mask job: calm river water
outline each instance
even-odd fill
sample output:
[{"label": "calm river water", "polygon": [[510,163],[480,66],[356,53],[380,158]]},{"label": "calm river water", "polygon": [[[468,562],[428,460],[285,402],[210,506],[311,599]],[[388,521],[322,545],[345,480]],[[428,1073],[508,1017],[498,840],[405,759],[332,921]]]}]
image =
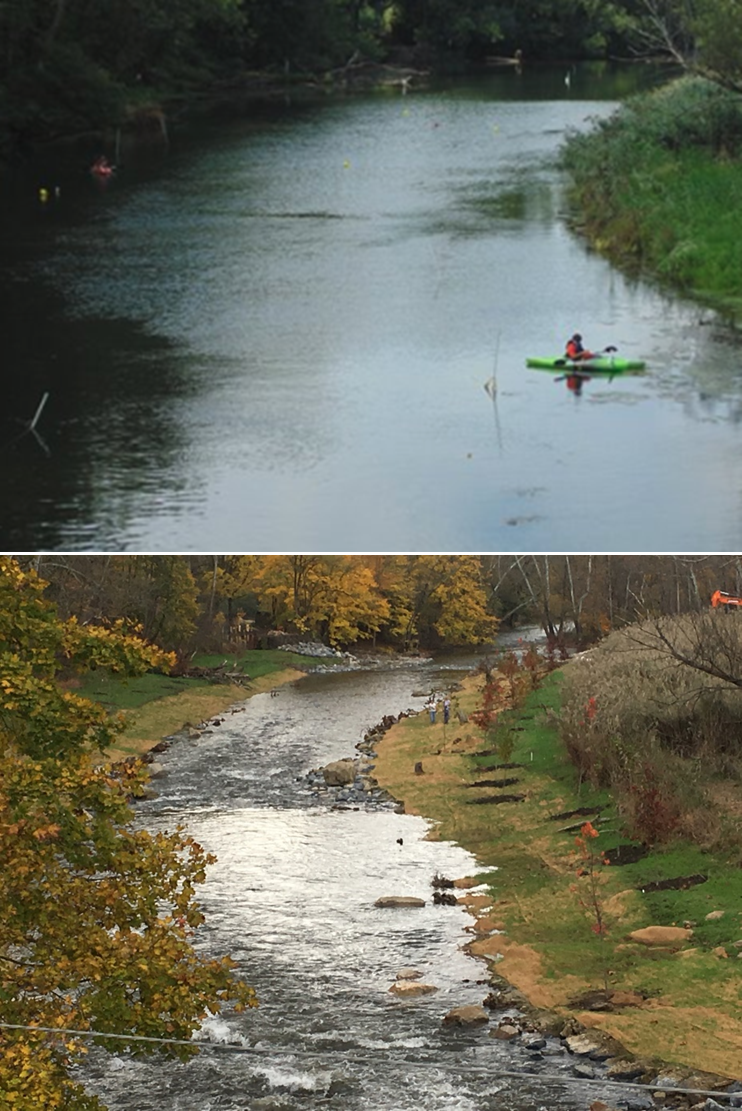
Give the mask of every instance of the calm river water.
[{"label": "calm river water", "polygon": [[[118,176],[101,188],[86,172],[89,154],[47,154],[2,185],[0,288],[4,309],[3,485],[0,495],[0,547],[7,550],[451,550],[728,550],[742,544],[740,512],[742,381],[739,338],[702,308],[621,276],[568,229],[563,180],[553,161],[566,132],[612,111],[618,98],[651,77],[641,66],[629,72],[577,71],[502,72],[427,90],[255,106],[175,135],[169,151],[126,152]],[[596,349],[608,344],[649,362],[646,376],[588,382],[578,397],[550,374],[525,370],[526,355],[557,353],[575,328]],[[34,434],[21,435],[45,390],[51,395]],[[41,185],[61,192],[44,205],[37,198]]]},{"label": "calm river water", "polygon": [[[171,828],[179,821],[217,857],[200,899],[208,919],[199,944],[211,954],[231,953],[260,996],[260,1009],[206,1021],[202,1037],[210,1045],[232,1043],[248,1051],[238,1055],[206,1050],[188,1064],[96,1056],[85,1067],[88,1086],[114,1111],[287,1111],[323,1107],[345,1111],[556,1111],[584,1111],[596,1097],[623,1107],[650,1107],[651,1098],[613,1086],[575,1081],[572,1059],[554,1038],[542,1052],[493,1040],[482,1027],[473,1033],[453,1033],[441,1026],[442,1016],[454,1006],[481,1002],[487,993],[486,966],[463,953],[470,918],[459,908],[432,905],[430,880],[436,871],[454,877],[475,871],[477,861],[457,845],[424,840],[429,827],[422,819],[364,806],[340,811],[311,793],[304,776],[311,768],[351,754],[365,731],[386,713],[423,705],[412,691],[443,687],[459,674],[422,663],[384,670],[310,676],[280,691],[279,697],[257,696],[199,740],[175,744],[163,758],[168,774],[157,782],[160,798],[142,804],[140,819],[148,828]],[[398,1000],[387,991],[400,967],[415,966],[439,992],[416,1000]],[[423,909],[393,911],[374,908],[376,898],[390,894],[410,894],[428,899]]]}]

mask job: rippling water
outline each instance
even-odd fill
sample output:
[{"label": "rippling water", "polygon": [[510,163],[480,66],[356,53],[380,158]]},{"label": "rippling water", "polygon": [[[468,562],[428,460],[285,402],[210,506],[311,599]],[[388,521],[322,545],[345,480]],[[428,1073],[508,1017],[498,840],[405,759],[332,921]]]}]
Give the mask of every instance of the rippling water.
[{"label": "rippling water", "polygon": [[[561,70],[497,74],[409,95],[383,94],[254,108],[176,137],[170,152],[129,157],[103,192],[83,170],[44,164],[34,174],[66,173],[59,202],[39,207],[31,170],[1,214],[0,294],[5,306],[4,353],[17,390],[0,421],[3,443],[12,441],[46,389],[51,397],[39,428],[50,454],[30,435],[5,451],[0,537],[7,550],[499,550],[734,550],[742,540],[736,502],[742,386],[738,336],[702,308],[620,275],[567,228],[563,178],[554,159],[567,131],[607,114],[627,88],[626,74],[585,69],[566,88]],[[588,381],[579,397],[550,375],[524,369],[527,355],[558,353],[576,327],[595,348],[615,343],[623,354],[649,360],[646,377]],[[494,377],[495,397],[483,388]]]},{"label": "rippling water", "polygon": [[[442,1028],[440,1019],[451,1007],[481,1001],[487,993],[485,966],[463,953],[470,918],[461,908],[432,905],[430,879],[436,871],[455,877],[476,871],[476,860],[457,845],[426,840],[430,826],[424,820],[381,809],[338,810],[312,796],[304,776],[312,767],[353,753],[355,743],[383,714],[422,704],[411,690],[440,684],[443,673],[433,664],[413,668],[309,677],[271,697],[258,695],[199,740],[180,742],[163,756],[168,775],[157,782],[160,796],[142,805],[140,820],[149,828],[169,827],[181,820],[204,846],[218,855],[201,898],[208,919],[198,942],[210,954],[230,952],[260,996],[259,1010],[207,1020],[201,1036],[212,1044],[236,1044],[249,1051],[239,1055],[208,1052],[186,1064],[94,1056],[86,1069],[89,1085],[115,1111],[212,1111],[216,1109],[286,1111],[323,1106],[345,1111],[428,1109],[535,1111],[536,1107],[582,1109],[600,1092],[566,1081],[573,1063],[555,1041],[545,1055],[492,1040],[485,1030],[456,1034]],[[413,966],[439,992],[416,1000],[400,1000],[388,992],[398,969]],[[429,900],[423,909],[388,911],[373,906],[385,894],[414,894]],[[502,1070],[542,1073],[544,1079],[502,1077]]]}]

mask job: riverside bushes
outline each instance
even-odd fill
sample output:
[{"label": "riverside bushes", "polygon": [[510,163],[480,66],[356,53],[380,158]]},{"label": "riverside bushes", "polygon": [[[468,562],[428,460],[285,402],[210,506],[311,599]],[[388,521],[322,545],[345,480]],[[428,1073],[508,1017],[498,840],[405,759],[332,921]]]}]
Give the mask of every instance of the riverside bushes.
[{"label": "riverside bushes", "polygon": [[563,150],[563,162],[573,178],[573,195],[579,206],[585,230],[597,247],[618,262],[650,269],[659,276],[730,309],[742,310],[742,254],[739,250],[738,214],[742,200],[742,97],[698,78],[683,78],[627,102],[613,116],[598,123],[590,133],[571,136]]},{"label": "riverside bushes", "polygon": [[742,624],[732,615],[717,613],[659,619],[613,633],[586,657],[576,660],[566,669],[560,725],[561,736],[581,778],[594,786],[609,787],[615,795],[623,826],[632,837],[656,845],[682,836],[706,845],[742,844],[742,824],[730,804],[737,792],[729,789],[742,783],[742,689],[735,685],[742,674]]}]

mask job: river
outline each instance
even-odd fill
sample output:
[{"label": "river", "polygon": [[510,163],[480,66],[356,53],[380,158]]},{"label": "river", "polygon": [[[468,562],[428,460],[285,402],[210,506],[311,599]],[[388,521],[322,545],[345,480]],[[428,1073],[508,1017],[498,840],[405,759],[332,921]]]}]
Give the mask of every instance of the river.
[{"label": "river", "polygon": [[[504,71],[412,90],[254,104],[174,131],[171,147],[125,151],[117,177],[101,185],[86,172],[93,152],[46,152],[0,185],[1,284],[6,401],[0,421],[4,478],[0,500],[0,537],[3,550],[226,551],[455,551],[736,550],[742,541],[739,493],[742,374],[739,337],[708,310],[618,273],[568,228],[563,176],[554,161],[565,134],[613,111],[617,99],[651,79],[647,66],[624,69],[559,69]],[[647,359],[646,376],[589,381],[579,396],[551,374],[524,369],[527,355],[557,354],[575,328],[594,349],[613,343],[623,355]],[[46,390],[50,396],[34,433],[24,432]]]},{"label": "river", "polygon": [[[427,822],[375,802],[345,809],[313,793],[305,773],[327,761],[354,754],[354,745],[386,713],[423,705],[413,691],[445,688],[461,673],[423,662],[401,667],[309,676],[281,690],[278,696],[257,695],[196,740],[177,742],[162,758],[167,775],[156,781],[159,796],[141,804],[138,820],[151,829],[171,828],[179,821],[218,859],[199,898],[207,917],[198,944],[208,954],[232,953],[243,976],[258,989],[260,1009],[206,1020],[201,1036],[208,1046],[237,1046],[240,1054],[206,1050],[186,1064],[93,1053],[85,1069],[86,1083],[114,1111],[296,1111],[323,1106],[341,1111],[490,1111],[583,1110],[597,1097],[613,1105],[624,1096],[636,1108],[652,1106],[652,1099],[599,1083],[589,1087],[573,1078],[574,1060],[555,1038],[539,1051],[489,1038],[487,1029],[454,1033],[440,1025],[443,1015],[454,1006],[481,1002],[488,991],[485,965],[462,952],[471,918],[460,908],[432,905],[430,880],[436,871],[452,877],[475,872],[476,860],[456,844],[426,840]],[[439,990],[433,995],[403,1001],[388,992],[398,969],[412,966]],[[386,894],[416,895],[428,900],[424,909],[380,910],[374,900]]]}]

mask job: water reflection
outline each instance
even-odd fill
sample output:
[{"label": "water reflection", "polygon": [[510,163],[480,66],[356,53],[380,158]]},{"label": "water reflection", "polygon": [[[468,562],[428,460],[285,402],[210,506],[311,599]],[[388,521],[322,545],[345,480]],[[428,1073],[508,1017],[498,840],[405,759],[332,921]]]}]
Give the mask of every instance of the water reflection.
[{"label": "water reflection", "polygon": [[[180,550],[679,550],[738,547],[742,528],[719,492],[718,459],[734,472],[741,464],[736,425],[742,405],[737,337],[719,321],[699,332],[699,309],[613,270],[568,230],[562,180],[553,160],[565,131],[611,111],[616,89],[631,79],[622,71],[578,70],[566,89],[563,70],[517,73],[509,70],[403,97],[386,93],[304,105],[275,105],[263,119],[251,109],[174,142],[169,152],[128,157],[103,193],[89,180],[90,151],[61,173],[51,162],[30,174],[1,214],[0,294],[8,311],[4,350],[16,389],[0,420],[5,480],[0,499],[0,546],[12,550],[65,548]],[[579,318],[652,366],[647,379],[602,386],[595,380],[553,393],[523,371],[525,357],[566,334]],[[49,459],[29,437],[6,449],[47,389],[51,398],[38,429],[52,452]],[[495,424],[480,402],[497,351]],[[562,491],[577,459],[585,472],[579,505]],[[597,403],[588,422],[565,399],[581,392]],[[59,203],[38,205],[39,183],[61,184]],[[708,438],[709,403],[716,422],[713,451]],[[650,80],[644,67],[633,67],[633,81]],[[526,502],[520,490],[545,490]],[[637,473],[625,462],[629,442]]]},{"label": "water reflection", "polygon": [[[7,550],[33,550],[58,546],[116,547],[123,530],[130,530],[134,516],[148,500],[153,507],[192,501],[199,497],[198,480],[178,466],[188,434],[194,395],[199,392],[199,371],[193,364],[177,358],[176,346],[163,338],[146,334],[139,326],[123,319],[108,321],[87,319],[84,323],[57,322],[52,315],[49,327],[40,333],[34,362],[19,380],[0,421],[3,460],[10,479],[4,483],[0,497],[2,544]],[[48,450],[42,452],[34,435],[18,438],[19,422],[32,418],[44,393],[50,396],[36,427]],[[8,317],[11,347],[17,343],[18,313]]]},{"label": "water reflection", "polygon": [[581,396],[585,384],[591,382],[603,385],[610,385],[615,382],[619,383],[627,381],[629,378],[643,375],[644,371],[623,371],[615,373],[584,370],[578,367],[574,367],[565,372],[552,374],[551,379],[553,383],[564,383],[568,391],[575,396]]}]

